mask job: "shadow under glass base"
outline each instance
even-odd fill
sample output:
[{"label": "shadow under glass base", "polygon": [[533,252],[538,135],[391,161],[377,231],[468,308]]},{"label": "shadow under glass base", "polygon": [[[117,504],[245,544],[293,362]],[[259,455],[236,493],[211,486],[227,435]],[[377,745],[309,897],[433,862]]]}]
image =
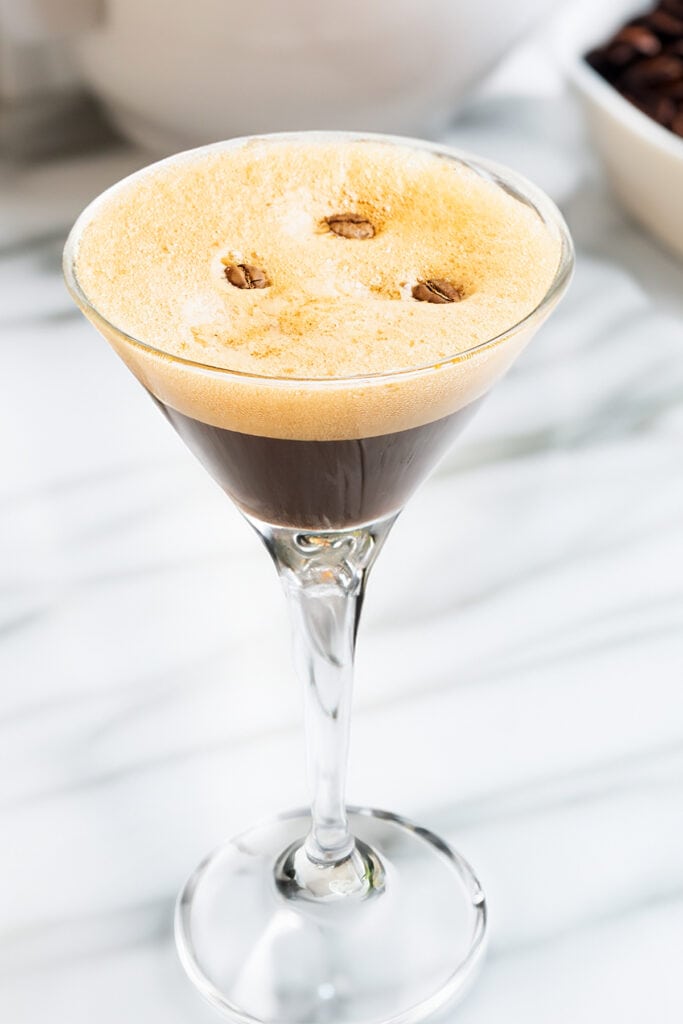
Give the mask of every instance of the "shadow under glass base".
[{"label": "shadow under glass base", "polygon": [[289,813],[255,827],[219,848],[198,867],[180,894],[176,910],[176,940],[182,964],[197,988],[218,1009],[235,1021],[288,1024],[411,1024],[423,1019],[460,994],[476,973],[484,949],[486,914],[483,892],[468,863],[434,834],[386,812],[349,808],[349,825],[361,848],[368,847],[381,867],[381,883],[366,895],[319,901],[289,895],[275,875],[286,851],[306,837],[311,821],[307,811]]}]

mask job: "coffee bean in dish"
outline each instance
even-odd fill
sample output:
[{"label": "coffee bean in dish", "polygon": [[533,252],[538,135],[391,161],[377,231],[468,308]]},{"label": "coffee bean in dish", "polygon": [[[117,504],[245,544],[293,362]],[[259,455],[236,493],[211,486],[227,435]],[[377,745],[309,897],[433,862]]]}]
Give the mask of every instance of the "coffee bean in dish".
[{"label": "coffee bean in dish", "polygon": [[678,136],[683,137],[683,0],[662,0],[656,6],[629,20],[603,44],[591,50],[585,57],[588,64],[635,106],[658,123]]}]

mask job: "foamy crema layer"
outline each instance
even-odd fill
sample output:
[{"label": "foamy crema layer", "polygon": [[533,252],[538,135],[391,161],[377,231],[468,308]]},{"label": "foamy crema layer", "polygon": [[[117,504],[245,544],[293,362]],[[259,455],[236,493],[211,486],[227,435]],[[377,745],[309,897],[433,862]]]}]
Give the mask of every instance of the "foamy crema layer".
[{"label": "foamy crema layer", "polygon": [[[522,322],[545,297],[557,274],[562,248],[561,233],[532,207],[464,163],[409,144],[363,140],[274,138],[211,147],[152,166],[114,187],[86,211],[76,254],[75,275],[87,302],[83,308],[144,385],[162,401],[189,416],[228,429],[274,437],[328,440],[378,435],[430,422],[478,399],[505,370],[532,334]],[[434,278],[450,280],[464,296],[460,302],[433,304],[412,298],[413,285]],[[326,218],[349,213],[365,217],[376,229],[372,238],[348,239],[331,232]],[[259,266],[270,281],[268,288],[240,289],[227,282],[224,267],[233,262]],[[471,352],[517,325],[505,340]]]}]

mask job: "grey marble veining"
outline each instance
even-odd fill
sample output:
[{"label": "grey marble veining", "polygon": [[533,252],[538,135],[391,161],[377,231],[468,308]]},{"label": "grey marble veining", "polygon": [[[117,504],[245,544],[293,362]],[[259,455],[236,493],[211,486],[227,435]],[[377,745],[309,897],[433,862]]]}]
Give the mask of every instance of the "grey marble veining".
[{"label": "grey marble veining", "polygon": [[[470,1024],[498,1022],[680,1024],[683,1014],[680,962],[683,924],[683,268],[627,221],[604,188],[567,99],[488,95],[475,102],[451,133],[456,144],[519,166],[560,201],[578,245],[577,276],[565,302],[402,516],[373,574],[360,641],[349,799],[401,811],[447,836],[477,866],[491,906],[491,951],[483,976],[463,1005],[443,1018]],[[88,199],[146,159],[124,149],[0,172],[0,446],[0,878],[0,1020],[3,1024],[184,1023],[216,1020],[187,983],[172,950],[171,922],[174,894],[198,859],[218,841],[264,815],[306,802],[299,697],[291,669],[284,607],[271,567],[246,525],[173,434],[121,363],[73,308],[58,275],[61,246],[70,222]]]}]

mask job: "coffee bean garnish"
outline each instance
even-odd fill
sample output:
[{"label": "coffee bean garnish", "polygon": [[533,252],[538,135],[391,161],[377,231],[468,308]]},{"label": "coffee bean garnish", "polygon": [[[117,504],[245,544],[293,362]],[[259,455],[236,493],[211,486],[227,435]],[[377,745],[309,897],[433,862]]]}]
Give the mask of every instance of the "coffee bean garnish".
[{"label": "coffee bean garnish", "polygon": [[586,55],[585,59],[591,66],[631,103],[662,126],[680,136],[683,119],[683,0],[662,0],[651,9],[633,18],[615,33],[612,38]]},{"label": "coffee bean garnish", "polygon": [[234,286],[241,289],[262,289],[268,287],[270,283],[266,275],[263,270],[255,266],[247,264],[231,264],[225,267],[225,275],[228,281]]},{"label": "coffee bean garnish", "polygon": [[349,239],[368,239],[374,237],[375,233],[375,228],[373,224],[363,216],[351,213],[339,214],[325,218],[325,222],[333,233],[341,237]]},{"label": "coffee bean garnish", "polygon": [[437,304],[450,303],[460,301],[463,296],[461,291],[450,282],[444,279],[428,279],[417,283],[412,289],[412,296],[419,301],[424,301]]}]

